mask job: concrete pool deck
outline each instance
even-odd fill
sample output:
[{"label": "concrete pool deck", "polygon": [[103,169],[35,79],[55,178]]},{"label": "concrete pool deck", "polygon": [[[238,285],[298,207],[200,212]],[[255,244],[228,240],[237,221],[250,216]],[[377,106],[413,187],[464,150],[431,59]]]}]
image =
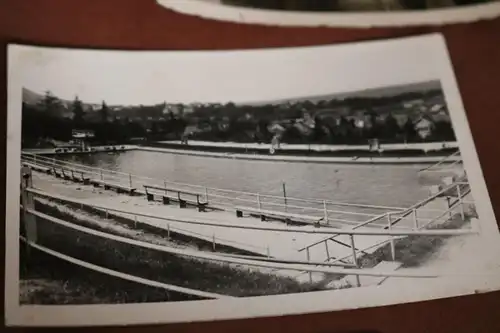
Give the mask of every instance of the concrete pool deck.
[{"label": "concrete pool deck", "polygon": [[[307,234],[295,232],[282,232],[231,228],[209,225],[214,223],[225,224],[237,224],[262,227],[271,227],[288,228],[285,224],[278,222],[262,222],[258,219],[249,217],[237,218],[233,212],[225,211],[199,212],[195,209],[181,209],[174,206],[166,206],[157,202],[149,202],[142,196],[136,196],[120,195],[113,192],[58,179],[49,175],[33,172],[33,184],[35,188],[48,193],[82,201],[86,204],[93,205],[140,214],[144,214],[167,218],[174,218],[201,221],[207,225],[186,224],[182,222],[168,221],[151,217],[138,216],[136,221],[162,229],[166,229],[192,237],[260,254],[288,260],[301,260],[322,261],[326,260],[328,254],[337,258],[352,255],[351,247],[328,241],[328,253],[323,242],[311,248],[308,252],[298,250],[330,237],[324,234]],[[389,240],[389,236],[378,236],[354,235],[356,249],[363,249],[380,243]],[[395,229],[403,228],[407,230],[413,226],[413,221],[411,217],[402,220]],[[286,273],[295,276],[300,280],[309,280],[308,275],[299,274],[295,271]],[[443,209],[442,202],[433,202],[425,208]],[[350,237],[346,235],[340,235],[336,239],[350,245]],[[113,214],[133,219],[133,215],[126,213],[114,213]],[[316,273],[313,280],[320,280],[325,276],[321,273]],[[316,230],[314,226],[303,226],[303,230]],[[370,253],[376,250],[378,245],[365,252]],[[375,227],[363,227],[359,229],[373,230]],[[348,225],[344,229],[350,229],[353,225]]]},{"label": "concrete pool deck", "polygon": [[[55,149],[27,149],[23,152],[45,155],[83,154],[106,153],[116,153],[134,150],[148,151],[164,153],[204,157],[236,159],[245,160],[254,160],[288,162],[327,163],[360,164],[433,164],[441,161],[446,155],[430,156],[401,157],[367,156],[313,156],[291,155],[273,155],[267,154],[272,144],[247,143],[191,141],[186,145],[178,141],[160,141],[156,143],[169,145],[173,147],[158,147],[142,145],[116,145],[119,149],[115,152],[108,149],[113,145],[92,147],[94,151],[90,152],[77,152],[55,153]],[[295,151],[336,152],[355,150],[370,152],[368,145],[291,144],[281,144],[279,150],[284,151],[291,150]],[[458,144],[454,142],[430,142],[428,143],[394,144],[385,144],[381,146],[383,151],[411,150],[438,151],[443,149],[458,148]],[[224,152],[208,151],[212,148],[243,149],[252,149],[258,151],[253,153],[237,152]],[[449,158],[449,162],[460,161],[460,156]],[[190,146],[201,148],[206,147],[206,150],[190,148]]]},{"label": "concrete pool deck", "polygon": [[[218,158],[222,158],[246,160],[256,160],[280,162],[292,162],[315,163],[335,163],[358,164],[433,164],[442,160],[446,156],[430,156],[408,157],[359,157],[355,156],[349,157],[330,157],[308,156],[278,155],[270,155],[243,153],[234,153],[212,152],[184,149],[180,144],[178,149],[141,146],[137,148],[139,150],[174,154],[194,156]],[[450,160],[452,163],[454,160]]]}]

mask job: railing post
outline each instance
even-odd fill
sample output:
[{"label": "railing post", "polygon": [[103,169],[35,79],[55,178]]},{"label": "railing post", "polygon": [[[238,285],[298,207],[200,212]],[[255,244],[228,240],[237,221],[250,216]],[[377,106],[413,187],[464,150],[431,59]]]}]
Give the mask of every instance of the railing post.
[{"label": "railing post", "polygon": [[446,205],[449,218],[451,219],[453,215],[451,209],[450,211],[451,206],[450,205],[450,197],[446,197]]},{"label": "railing post", "polygon": [[36,216],[28,212],[28,210],[35,210],[35,207],[32,193],[28,192],[27,189],[31,187],[32,183],[32,178],[31,169],[27,167],[21,167],[21,194],[23,209],[23,216],[25,231],[25,236],[28,241],[35,243],[37,242],[37,229]]},{"label": "railing post", "polygon": [[213,250],[215,253],[215,234],[213,234],[212,240]]},{"label": "railing post", "polygon": [[287,212],[287,200],[286,189],[286,185],[284,181],[282,184],[283,189],[284,203],[285,208],[285,212]]},{"label": "railing post", "polygon": [[129,187],[132,188],[132,176],[129,172]]},{"label": "railing post", "polygon": [[259,210],[263,209],[262,208],[260,196],[259,192],[257,195],[257,201]]},{"label": "railing post", "polygon": [[208,201],[208,189],[209,188],[205,187],[205,199],[207,203]]},{"label": "railing post", "polygon": [[268,259],[269,257],[270,259],[270,249],[268,244],[266,251]]},{"label": "railing post", "polygon": [[417,215],[417,209],[413,209],[413,216],[414,228],[416,229],[420,228],[419,227]]},{"label": "railing post", "polygon": [[[395,249],[394,238],[391,234],[390,238],[390,242],[391,256],[393,261],[395,261]],[[387,214],[388,222],[388,230],[391,231],[392,229],[392,222],[391,213],[389,213]]]},{"label": "railing post", "polygon": [[462,220],[465,220],[465,215],[463,203],[463,199],[462,199],[460,186],[458,183],[457,188],[457,192],[460,208],[460,212]]},{"label": "railing post", "polygon": [[324,217],[325,221],[326,224],[329,224],[328,217],[327,205],[326,200],[323,200]]},{"label": "railing post", "polygon": [[170,240],[170,224],[167,224],[167,239]]},{"label": "railing post", "polygon": [[137,215],[134,215],[134,227],[136,230],[137,226]]},{"label": "railing post", "polygon": [[109,218],[108,209],[105,209],[105,218],[108,219]]},{"label": "railing post", "polygon": [[[358,264],[357,260],[355,244],[354,239],[354,235],[351,234],[350,236],[350,240],[353,260],[353,263],[357,269],[359,267]],[[356,274],[356,283],[357,287],[359,287],[361,286],[359,274]]]},{"label": "railing post", "polygon": [[100,179],[103,180],[103,172],[101,168],[100,171]]},{"label": "railing post", "polygon": [[[308,246],[306,249],[307,261],[310,262],[310,249]],[[309,279],[311,284],[313,281],[312,277],[312,273],[313,272],[309,271]]]},{"label": "railing post", "polygon": [[327,259],[327,262],[330,258],[329,248],[328,245],[327,240],[324,241],[327,257],[326,261]]}]

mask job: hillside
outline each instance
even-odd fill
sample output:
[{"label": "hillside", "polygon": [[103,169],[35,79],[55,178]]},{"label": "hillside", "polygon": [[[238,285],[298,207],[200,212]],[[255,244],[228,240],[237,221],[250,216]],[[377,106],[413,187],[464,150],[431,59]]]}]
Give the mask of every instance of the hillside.
[{"label": "hillside", "polygon": [[[44,99],[45,93],[46,92],[40,93],[38,93],[31,90],[27,88],[23,88],[22,95],[23,102],[30,105],[34,105]],[[84,109],[89,110],[94,110],[100,107],[101,105],[102,104],[91,103],[85,102],[87,101],[82,101],[82,102]],[[71,100],[61,99],[57,96],[62,103],[65,107],[69,108],[73,102],[73,100]],[[110,107],[114,107],[112,106],[107,106]]]},{"label": "hillside", "polygon": [[388,97],[411,93],[420,93],[432,90],[442,90],[439,81],[430,81],[428,82],[419,83],[379,88],[369,89],[358,91],[324,95],[308,96],[268,101],[242,103],[238,103],[238,105],[256,105],[274,104],[272,105],[287,103],[297,103],[307,101],[314,103],[336,99],[342,99],[355,97],[358,98],[367,98]]},{"label": "hillside", "polygon": [[[399,122],[404,122],[408,117],[417,118],[424,114],[429,113],[435,104],[445,105],[444,96],[441,90],[439,81],[431,81],[400,86],[386,87],[353,92],[322,95],[248,104],[234,104],[229,101],[225,104],[211,104],[187,105],[162,103],[154,105],[116,106],[108,105],[110,119],[129,119],[135,121],[152,121],[165,120],[167,113],[178,115],[191,122],[197,123],[201,121],[228,118],[242,118],[249,115],[256,119],[266,119],[270,120],[281,119],[302,118],[302,110],[308,110],[312,116],[319,114],[332,117],[358,117],[368,110],[370,110],[383,117],[390,113],[397,117]],[[95,112],[101,108],[101,104],[88,103],[82,100],[87,120],[99,122],[102,116]],[[36,104],[44,98],[44,94],[35,92],[24,87],[23,92],[23,102],[32,105]],[[62,100],[63,108],[61,116],[66,117],[71,117],[71,106],[74,101]],[[407,105],[420,102],[420,105]]]}]

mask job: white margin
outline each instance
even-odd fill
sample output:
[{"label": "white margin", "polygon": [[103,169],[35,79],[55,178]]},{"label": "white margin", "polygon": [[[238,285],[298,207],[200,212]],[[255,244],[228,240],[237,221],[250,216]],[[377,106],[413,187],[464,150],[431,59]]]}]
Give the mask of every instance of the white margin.
[{"label": "white margin", "polygon": [[[388,284],[376,287],[362,288],[272,296],[253,297],[224,300],[193,301],[166,303],[59,306],[19,305],[19,199],[21,130],[22,71],[25,52],[34,49],[28,46],[8,45],[8,100],[7,127],[6,234],[5,317],[7,326],[106,326],[210,321],[258,317],[292,315],[390,305],[487,292],[500,289],[500,277],[489,275],[473,280],[461,279],[428,281],[424,284],[416,284],[410,288],[395,288]],[[500,242],[500,236],[492,206],[464,109],[444,38],[440,33],[421,36],[379,41],[329,46],[325,48],[361,47],[361,52],[365,52],[373,45],[384,46],[384,52],[394,52],[411,43],[418,43],[427,53],[426,59],[431,61],[431,66],[435,66],[450,110],[450,114],[468,175],[477,210],[483,224],[481,228],[486,243],[497,253]],[[225,52],[203,51],[207,55],[220,54]],[[267,51],[237,51],[260,53]],[[288,53],[299,48],[289,48]],[[131,51],[136,54],[142,51]]]},{"label": "white margin", "polygon": [[500,2],[494,2],[476,5],[425,10],[415,10],[384,12],[340,12],[318,13],[294,11],[257,9],[226,5],[204,0],[156,0],[159,5],[182,14],[197,16],[208,19],[212,19],[237,23],[281,26],[326,27],[359,28],[386,27],[433,26],[439,25],[469,23],[477,21],[494,19],[500,16]]}]

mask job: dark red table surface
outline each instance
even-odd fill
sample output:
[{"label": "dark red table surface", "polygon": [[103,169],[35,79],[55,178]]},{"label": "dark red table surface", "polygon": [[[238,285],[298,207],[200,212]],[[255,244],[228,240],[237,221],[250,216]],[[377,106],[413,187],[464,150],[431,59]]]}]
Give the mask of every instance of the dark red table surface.
[{"label": "dark red table surface", "polygon": [[[115,49],[154,49],[158,50],[229,49],[299,46],[340,43],[355,41],[398,37],[433,32],[442,32],[446,37],[474,139],[495,211],[500,209],[500,172],[496,171],[500,160],[499,130],[500,126],[500,19],[467,24],[431,27],[358,29],[332,28],[283,28],[236,24],[212,21],[177,14],[161,7],[152,0],[93,0],[79,1],[57,0],[0,0],[0,41],[3,47],[0,57],[1,88],[0,95],[2,133],[0,155],[5,157],[6,121],[6,45],[10,42],[41,45]],[[95,332],[218,332],[322,332],[413,332],[446,333],[500,332],[500,292],[402,305],[328,313],[208,323],[121,328],[79,329],[73,330]],[[5,208],[5,190],[1,199],[2,215]],[[5,176],[0,178],[0,187],[5,187]],[[5,175],[5,164],[1,165],[1,172]]]}]

